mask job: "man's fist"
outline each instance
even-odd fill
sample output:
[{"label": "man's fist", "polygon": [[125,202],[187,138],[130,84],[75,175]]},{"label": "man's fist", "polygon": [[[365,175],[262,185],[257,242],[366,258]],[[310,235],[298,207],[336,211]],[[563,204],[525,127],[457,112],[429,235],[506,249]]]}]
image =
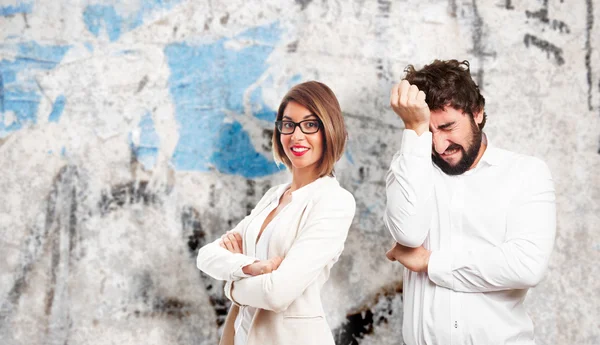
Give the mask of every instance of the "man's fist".
[{"label": "man's fist", "polygon": [[419,135],[420,135],[429,129],[430,116],[430,110],[425,100],[426,96],[424,92],[419,90],[416,85],[411,85],[408,81],[402,80],[399,84],[395,85],[391,91],[390,104],[395,113],[403,120],[406,129],[414,130]]}]

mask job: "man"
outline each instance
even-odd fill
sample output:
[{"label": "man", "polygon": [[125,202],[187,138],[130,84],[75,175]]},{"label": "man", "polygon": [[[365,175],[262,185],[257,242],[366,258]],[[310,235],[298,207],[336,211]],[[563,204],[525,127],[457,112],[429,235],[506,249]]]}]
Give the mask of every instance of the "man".
[{"label": "man", "polygon": [[507,344],[534,344],[533,324],[523,305],[527,290],[540,282],[545,274],[554,241],[556,224],[554,187],[548,167],[541,160],[495,147],[482,130],[486,122],[485,101],[471,77],[468,61],[435,61],[419,70],[409,66],[404,80],[392,89],[391,106],[404,123],[401,147],[393,159],[387,177],[387,204],[384,222],[397,243],[386,255],[391,260],[397,260],[406,267],[404,275],[404,312],[403,337],[406,345]]}]

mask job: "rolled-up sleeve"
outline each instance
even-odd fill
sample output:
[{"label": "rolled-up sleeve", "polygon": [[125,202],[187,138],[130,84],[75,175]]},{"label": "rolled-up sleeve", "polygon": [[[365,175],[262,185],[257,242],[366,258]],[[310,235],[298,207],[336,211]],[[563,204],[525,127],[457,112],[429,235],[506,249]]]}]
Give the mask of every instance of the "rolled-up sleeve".
[{"label": "rolled-up sleeve", "polygon": [[428,131],[419,136],[412,130],[404,130],[400,150],[394,157],[386,177],[386,191],[387,201],[383,219],[386,226],[396,241],[402,245],[415,248],[422,245],[428,234],[433,208],[433,164],[431,159],[432,139],[432,134]]}]

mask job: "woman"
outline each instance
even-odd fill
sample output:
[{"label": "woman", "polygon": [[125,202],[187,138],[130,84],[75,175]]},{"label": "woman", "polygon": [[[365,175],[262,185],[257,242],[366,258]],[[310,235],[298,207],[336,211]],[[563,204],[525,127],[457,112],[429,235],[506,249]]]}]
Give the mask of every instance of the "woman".
[{"label": "woman", "polygon": [[221,345],[335,344],[332,334],[326,321],[320,298],[320,290],[328,278],[330,270],[341,254],[355,211],[354,197],[339,185],[333,174],[334,163],[343,155],[347,135],[339,104],[333,92],[324,84],[312,81],[294,86],[283,99],[278,111],[272,142],[275,160],[284,164],[292,173],[292,183],[275,186],[266,193],[251,213],[232,230],[199,250],[197,261],[198,268],[214,278],[227,281],[224,293],[233,303],[226,320]]}]

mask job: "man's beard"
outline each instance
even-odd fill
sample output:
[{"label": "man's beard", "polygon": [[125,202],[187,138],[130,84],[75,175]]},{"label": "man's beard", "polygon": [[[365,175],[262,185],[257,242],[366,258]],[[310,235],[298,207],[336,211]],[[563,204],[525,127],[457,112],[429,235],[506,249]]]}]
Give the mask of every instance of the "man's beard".
[{"label": "man's beard", "polygon": [[478,155],[481,146],[482,138],[482,134],[480,129],[475,123],[473,119],[471,119],[471,123],[472,135],[470,145],[467,152],[461,145],[455,144],[451,144],[446,150],[450,150],[459,149],[462,154],[460,161],[455,165],[453,166],[441,158],[437,152],[433,149],[432,158],[433,162],[445,173],[449,175],[460,175],[467,171],[471,167]]}]

